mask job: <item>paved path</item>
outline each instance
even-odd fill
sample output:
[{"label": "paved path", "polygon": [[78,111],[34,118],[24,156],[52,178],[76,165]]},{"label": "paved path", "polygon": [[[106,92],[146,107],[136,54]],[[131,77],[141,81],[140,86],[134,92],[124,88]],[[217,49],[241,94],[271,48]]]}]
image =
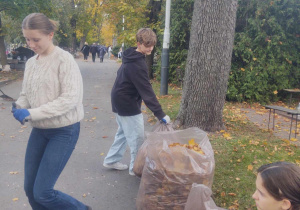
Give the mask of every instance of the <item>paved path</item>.
[{"label": "paved path", "polygon": [[[273,127],[273,110],[270,117],[270,122],[269,127],[270,131],[272,131],[273,135],[283,139],[289,139],[290,130],[291,122],[291,117],[288,115],[277,111],[275,115],[274,132],[272,129]],[[242,108],[241,111],[247,118],[261,129],[266,130],[268,130],[269,116],[269,110],[263,109],[260,110],[247,108]],[[296,144],[296,145],[300,146],[300,136],[299,132],[300,128],[300,117],[298,117],[298,121],[297,130],[296,129],[295,115],[292,123],[292,127],[291,140],[293,137],[294,141],[292,143]],[[295,132],[297,132],[296,138],[295,136]],[[272,135],[270,135],[270,138],[272,138]]]},{"label": "paved path", "polygon": [[[117,127],[114,115],[111,110],[110,97],[110,93],[119,65],[116,61],[105,59],[104,63],[100,63],[98,59],[96,63],[88,62],[84,62],[80,59],[77,60],[82,73],[84,84],[84,99],[85,117],[81,124],[81,131],[78,143],[66,167],[60,177],[55,188],[71,195],[83,202],[93,207],[93,210],[134,210],[136,198],[140,181],[137,177],[130,176],[127,171],[116,171],[107,169],[102,166],[103,159],[112,143]],[[23,189],[23,178],[24,174],[23,169],[24,156],[28,138],[31,128],[29,124],[22,126],[14,119],[10,112],[11,102],[0,99],[0,119],[1,117],[0,132],[0,201],[2,210],[31,210]],[[16,99],[21,89],[21,81],[17,81],[1,88],[6,94]],[[127,150],[123,162],[129,165],[129,151]],[[151,126],[145,120],[146,130],[151,130]],[[14,197],[19,199],[13,202]]]}]

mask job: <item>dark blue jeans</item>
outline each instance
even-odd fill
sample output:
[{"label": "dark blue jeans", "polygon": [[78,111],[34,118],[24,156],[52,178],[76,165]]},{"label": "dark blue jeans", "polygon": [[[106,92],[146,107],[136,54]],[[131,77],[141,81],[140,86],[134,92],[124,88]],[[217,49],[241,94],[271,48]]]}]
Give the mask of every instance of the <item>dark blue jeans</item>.
[{"label": "dark blue jeans", "polygon": [[59,191],[53,189],[55,184],[71,155],[74,149],[78,139],[80,130],[80,124],[79,122],[72,125],[64,127],[52,129],[43,129],[33,128],[28,143],[25,158],[25,175],[24,188],[30,204],[33,210],[86,210],[87,206],[70,196]]}]

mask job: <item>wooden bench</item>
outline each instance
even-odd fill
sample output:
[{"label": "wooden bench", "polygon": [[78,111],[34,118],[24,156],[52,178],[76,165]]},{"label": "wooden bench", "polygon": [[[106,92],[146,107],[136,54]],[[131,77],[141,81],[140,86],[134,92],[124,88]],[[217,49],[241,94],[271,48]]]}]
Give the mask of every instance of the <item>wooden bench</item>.
[{"label": "wooden bench", "polygon": [[292,126],[293,120],[295,115],[296,122],[295,137],[296,139],[297,131],[298,116],[300,115],[300,111],[286,108],[284,107],[272,105],[266,105],[265,108],[270,110],[269,112],[269,116],[268,129],[269,131],[269,128],[271,112],[273,109],[273,129],[274,131],[275,117],[275,112],[276,110],[281,112],[288,113],[286,114],[291,115],[291,120],[290,129],[289,140],[291,136]]}]

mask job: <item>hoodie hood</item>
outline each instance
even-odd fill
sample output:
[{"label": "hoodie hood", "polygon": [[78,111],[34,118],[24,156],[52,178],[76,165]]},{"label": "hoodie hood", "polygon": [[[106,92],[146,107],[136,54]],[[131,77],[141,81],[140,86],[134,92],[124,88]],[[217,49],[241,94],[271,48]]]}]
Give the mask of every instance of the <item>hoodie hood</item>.
[{"label": "hoodie hood", "polygon": [[122,63],[130,63],[135,61],[139,59],[145,59],[145,55],[144,55],[141,53],[135,50],[138,48],[134,47],[131,47],[124,51],[123,55],[122,56]]}]

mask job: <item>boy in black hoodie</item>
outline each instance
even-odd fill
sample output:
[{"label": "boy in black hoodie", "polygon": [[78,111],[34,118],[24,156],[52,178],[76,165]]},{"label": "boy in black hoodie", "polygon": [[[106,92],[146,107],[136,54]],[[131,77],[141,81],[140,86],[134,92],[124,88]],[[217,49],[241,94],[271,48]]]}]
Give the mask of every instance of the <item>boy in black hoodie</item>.
[{"label": "boy in black hoodie", "polygon": [[113,86],[111,94],[112,111],[116,114],[116,120],[118,124],[118,129],[113,143],[107,155],[104,160],[103,166],[119,170],[124,170],[128,169],[128,166],[119,162],[122,158],[125,152],[127,144],[130,146],[131,159],[129,170],[129,174],[134,176],[133,167],[138,150],[142,144],[144,139],[144,123],[143,116],[141,112],[142,99],[146,105],[154,114],[157,118],[165,123],[170,123],[170,117],[164,113],[158,101],[150,83],[145,57],[146,55],[150,55],[157,41],[155,33],[150,28],[142,28],[136,33],[137,47],[128,49],[124,51],[122,59],[122,64],[117,73],[117,77]]}]

